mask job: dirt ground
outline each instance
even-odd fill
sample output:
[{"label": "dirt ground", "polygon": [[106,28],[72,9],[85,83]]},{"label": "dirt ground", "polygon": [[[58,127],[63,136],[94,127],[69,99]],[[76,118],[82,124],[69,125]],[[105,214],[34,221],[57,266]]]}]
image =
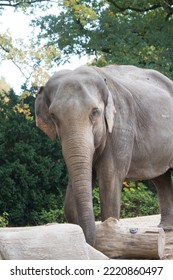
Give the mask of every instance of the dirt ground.
[{"label": "dirt ground", "polygon": [[150,216],[143,216],[132,218],[125,218],[120,220],[121,225],[124,226],[130,226],[134,227],[132,226],[141,227],[139,226],[146,227],[144,226],[148,227],[149,226],[154,227],[158,226],[158,225],[160,221],[160,215],[152,215]]}]

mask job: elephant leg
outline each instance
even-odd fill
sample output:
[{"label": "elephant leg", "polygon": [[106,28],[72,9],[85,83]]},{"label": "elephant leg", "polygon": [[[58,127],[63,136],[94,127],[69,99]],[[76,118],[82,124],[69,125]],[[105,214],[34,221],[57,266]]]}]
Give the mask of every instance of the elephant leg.
[{"label": "elephant leg", "polygon": [[[102,222],[110,217],[112,217],[119,220],[120,216],[121,197],[122,185],[125,178],[128,172],[131,160],[131,156],[133,144],[133,138],[125,134],[129,132],[127,131],[121,131],[121,135],[110,141],[105,149],[100,161],[97,162],[97,176],[99,181],[100,197],[101,210],[101,214]],[[113,149],[113,144],[115,145],[116,149]],[[128,140],[128,146],[127,143],[127,138]],[[118,130],[117,133],[118,135]]]},{"label": "elephant leg", "polygon": [[166,173],[152,180],[157,190],[159,201],[160,208],[161,214],[161,220],[159,226],[164,228],[166,230],[173,230],[173,184],[171,176],[171,170],[168,170]]},{"label": "elephant leg", "polygon": [[65,197],[64,208],[65,217],[67,221],[67,222],[75,224],[79,224],[78,221],[78,216],[76,206],[75,200],[73,192],[71,183],[69,181],[68,184]]},{"label": "elephant leg", "polygon": [[102,222],[110,217],[112,217],[116,219],[119,219],[120,215],[120,207],[121,193],[121,189],[122,183],[116,178],[115,173],[111,174],[110,172],[102,172],[99,177],[99,184],[100,196],[101,212],[101,216]]}]

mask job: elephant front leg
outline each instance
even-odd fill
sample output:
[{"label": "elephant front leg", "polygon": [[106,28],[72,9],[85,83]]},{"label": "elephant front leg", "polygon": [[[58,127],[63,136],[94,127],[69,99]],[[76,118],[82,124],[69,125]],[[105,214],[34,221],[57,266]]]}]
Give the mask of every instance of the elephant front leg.
[{"label": "elephant front leg", "polygon": [[161,214],[161,221],[159,225],[159,226],[164,228],[166,230],[173,230],[173,184],[171,176],[171,170],[168,170],[166,173],[152,180],[157,190],[159,201],[160,208]]},{"label": "elephant front leg", "polygon": [[76,204],[73,192],[71,183],[70,182],[69,180],[68,184],[65,197],[64,207],[64,211],[65,217],[67,221],[67,222],[75,224],[79,224],[78,220],[78,216],[76,206]]},{"label": "elephant front leg", "polygon": [[99,177],[99,184],[100,196],[101,212],[101,216],[102,222],[110,217],[117,219],[121,218],[120,217],[120,212],[121,190],[122,182],[120,182],[120,180],[116,178],[115,173],[107,172],[101,172],[100,176]]},{"label": "elephant front leg", "polygon": [[133,146],[134,142],[134,138],[133,131],[119,128],[115,128],[112,136],[108,136],[106,146],[102,154],[96,163],[96,167],[97,175],[99,182],[100,193],[101,213],[102,221],[111,217],[118,219],[120,218],[121,193],[122,189],[122,184],[128,173],[132,157]]}]

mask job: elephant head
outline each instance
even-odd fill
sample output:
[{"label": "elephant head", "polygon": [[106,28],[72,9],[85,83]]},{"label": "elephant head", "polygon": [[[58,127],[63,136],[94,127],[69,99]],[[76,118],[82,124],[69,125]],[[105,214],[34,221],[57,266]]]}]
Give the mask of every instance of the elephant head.
[{"label": "elephant head", "polygon": [[36,125],[42,130],[52,139],[59,137],[62,147],[63,156],[65,160],[73,190],[78,216],[78,221],[84,232],[86,240],[89,244],[94,245],[95,239],[95,223],[92,200],[92,170],[93,158],[96,152],[104,149],[107,135],[112,132],[115,112],[112,96],[103,77],[92,67],[80,67],[73,71],[61,71],[51,77],[45,86],[41,88],[36,98],[35,106],[36,118]]}]

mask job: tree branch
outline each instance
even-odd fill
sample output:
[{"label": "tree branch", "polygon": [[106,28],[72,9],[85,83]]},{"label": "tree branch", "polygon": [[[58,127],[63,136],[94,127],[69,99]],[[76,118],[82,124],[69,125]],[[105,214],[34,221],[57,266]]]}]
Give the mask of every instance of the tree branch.
[{"label": "tree branch", "polygon": [[129,6],[123,7],[119,6],[116,2],[116,0],[107,0],[108,2],[109,3],[113,5],[113,6],[117,8],[122,12],[127,11],[125,10],[129,10],[139,12],[145,12],[157,9],[163,6],[159,4],[157,4],[153,5],[147,8],[140,8]]},{"label": "tree branch", "polygon": [[[27,77],[24,72],[21,68],[13,58],[14,57],[10,57],[9,60],[11,60],[14,65],[19,69],[21,73],[24,77],[26,80],[27,81],[28,81],[30,77]],[[4,52],[9,53],[10,53],[10,50],[6,49],[3,45],[0,45],[0,47]]]},{"label": "tree branch", "polygon": [[[46,2],[52,2],[56,3],[58,2],[54,1],[49,0],[51,1],[45,0],[25,0],[27,1],[23,0],[19,1],[15,0],[17,1],[13,0],[14,1],[6,0],[1,0],[0,2],[0,6],[3,7],[16,7],[21,5],[22,4],[33,4],[39,2],[37,3]],[[6,2],[7,3],[2,3],[2,2]]]}]

